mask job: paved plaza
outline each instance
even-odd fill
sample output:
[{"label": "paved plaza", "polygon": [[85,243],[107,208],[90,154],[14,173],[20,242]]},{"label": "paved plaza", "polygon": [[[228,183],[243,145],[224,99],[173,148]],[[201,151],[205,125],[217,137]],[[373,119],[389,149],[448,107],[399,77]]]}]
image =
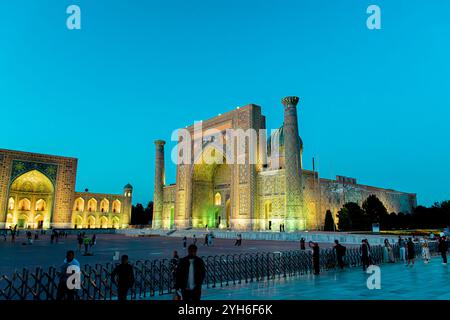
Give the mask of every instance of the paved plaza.
[{"label": "paved plaza", "polygon": [[[23,232],[15,243],[11,243],[9,238],[6,243],[0,238],[0,274],[9,274],[15,270],[20,270],[25,267],[30,268],[40,267],[58,266],[62,263],[67,250],[75,250],[77,258],[81,264],[90,264],[111,262],[115,251],[119,251],[121,255],[128,254],[131,260],[149,260],[165,258],[171,258],[173,250],[178,250],[180,257],[185,255],[181,238],[161,237],[157,236],[149,237],[130,237],[114,234],[98,234],[93,256],[84,256],[76,250],[77,246],[76,235],[69,235],[67,239],[62,239],[56,244],[51,244],[49,235],[42,236],[31,245],[21,245],[26,241]],[[204,239],[200,238],[197,243],[200,256],[263,251],[270,252],[291,250],[299,248],[299,243],[292,241],[266,241],[244,240],[241,247],[235,247],[233,239],[215,239],[213,247],[203,246]],[[192,239],[188,239],[188,245],[192,243]],[[331,244],[321,244],[323,248]]]},{"label": "paved plaza", "polygon": [[[323,273],[319,276],[309,275],[237,285],[232,285],[208,289],[204,289],[202,299],[209,300],[335,300],[450,300],[450,265],[446,266],[442,265],[440,258],[436,257],[428,265],[419,260],[414,267],[407,267],[401,263],[381,265],[381,290],[368,290],[366,283],[369,276],[359,268],[347,269],[343,271],[332,271]],[[170,294],[163,296],[156,296],[151,299],[157,300],[171,300]]]}]

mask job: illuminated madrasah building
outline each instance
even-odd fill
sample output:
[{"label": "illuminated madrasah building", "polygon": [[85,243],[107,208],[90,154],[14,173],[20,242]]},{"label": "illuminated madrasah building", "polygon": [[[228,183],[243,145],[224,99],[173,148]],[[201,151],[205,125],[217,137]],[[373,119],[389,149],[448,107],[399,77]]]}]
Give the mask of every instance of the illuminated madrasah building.
[{"label": "illuminated madrasah building", "polygon": [[[254,144],[245,144],[244,158],[249,158],[252,151],[257,154],[255,163],[227,163],[226,146],[236,142],[226,136],[229,129],[254,129],[259,132],[266,127],[266,122],[259,106],[250,104],[202,122],[200,132],[194,126],[186,127],[184,135],[179,134],[179,142],[187,138],[192,141],[190,150],[175,151],[180,157],[182,152],[191,151],[187,157],[191,160],[177,163],[176,184],[169,185],[165,184],[164,150],[165,141],[160,140],[155,141],[156,148],[155,167],[153,229],[163,229],[206,228],[204,227],[237,230],[279,230],[280,224],[284,224],[286,231],[305,230],[319,230],[323,227],[326,211],[330,209],[335,219],[339,209],[347,202],[355,202],[361,204],[370,195],[376,195],[383,203],[389,212],[411,212],[416,205],[416,195],[392,190],[357,184],[356,179],[339,176],[334,180],[320,178],[318,172],[304,170],[302,164],[303,143],[299,135],[297,111],[298,97],[287,97],[282,99],[284,110],[284,124],[267,139],[267,135],[258,135]],[[219,148],[215,142],[219,137],[223,142]],[[223,160],[214,162],[210,158]]]},{"label": "illuminated madrasah building", "polygon": [[7,228],[17,226],[21,228],[39,229],[56,228],[125,228],[129,225],[131,213],[132,186],[127,184],[121,194],[107,194],[87,192],[75,192],[75,187],[78,159],[56,156],[0,149],[0,228]]}]

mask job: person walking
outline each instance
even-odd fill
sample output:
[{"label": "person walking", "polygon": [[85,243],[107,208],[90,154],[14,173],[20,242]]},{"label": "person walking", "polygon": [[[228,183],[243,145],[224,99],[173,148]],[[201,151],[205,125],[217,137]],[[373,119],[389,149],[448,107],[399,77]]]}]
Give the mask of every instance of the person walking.
[{"label": "person walking", "polygon": [[319,244],[316,242],[309,241],[309,246],[312,250],[312,258],[314,273],[314,275],[319,275],[320,273],[320,251]]},{"label": "person walking", "polygon": [[89,249],[90,241],[89,237],[85,236],[83,240],[84,248],[84,255],[88,255],[89,253]]},{"label": "person walking", "polygon": [[236,246],[241,246],[242,242],[242,238],[241,234],[237,234],[235,245]]},{"label": "person walking", "polygon": [[127,300],[128,291],[134,284],[135,280],[133,267],[129,263],[129,259],[128,255],[123,255],[121,258],[121,264],[115,267],[115,268],[111,274],[112,281],[117,285],[118,295],[118,300],[123,301]]},{"label": "person walking", "polygon": [[306,239],[302,238],[300,240],[300,249],[302,250],[306,250],[305,244],[305,240]]},{"label": "person walking", "polygon": [[368,266],[369,268],[370,262],[370,251],[369,246],[366,240],[364,239],[362,242],[360,249],[361,253],[361,260],[363,268],[363,271],[365,271]]},{"label": "person walking", "polygon": [[185,235],[183,238],[183,248],[186,249],[187,245],[187,238]]},{"label": "person walking", "polygon": [[206,234],[205,237],[204,242],[204,246],[209,246],[209,234]]},{"label": "person walking", "polygon": [[445,265],[447,264],[447,258],[448,244],[445,236],[441,236],[439,240],[438,246],[438,250],[441,254],[442,260],[442,264]]},{"label": "person walking", "polygon": [[73,274],[72,268],[68,268],[74,266],[80,268],[79,262],[75,259],[75,255],[74,251],[70,250],[66,252],[66,257],[60,269],[59,279],[59,283],[58,283],[56,300],[71,300],[69,301],[75,300],[76,294],[76,288],[69,288],[68,283],[69,276]]},{"label": "person walking", "polygon": [[334,252],[335,251],[338,264],[338,266],[341,268],[339,269],[344,269],[345,264],[343,260],[344,257],[346,253],[346,247],[340,244],[338,240],[334,240],[335,244],[333,248]]},{"label": "person walking", "polygon": [[415,248],[414,244],[411,237],[410,239],[409,237],[407,244],[407,266],[409,266],[412,262],[412,266],[414,266],[415,258]]},{"label": "person walking", "polygon": [[204,262],[201,258],[197,256],[197,246],[192,244],[188,248],[188,255],[180,260],[177,268],[176,277],[176,282],[175,289],[181,291],[181,295],[183,300],[192,302],[195,301],[200,301],[201,297],[201,293],[202,285],[206,275],[206,270]]}]

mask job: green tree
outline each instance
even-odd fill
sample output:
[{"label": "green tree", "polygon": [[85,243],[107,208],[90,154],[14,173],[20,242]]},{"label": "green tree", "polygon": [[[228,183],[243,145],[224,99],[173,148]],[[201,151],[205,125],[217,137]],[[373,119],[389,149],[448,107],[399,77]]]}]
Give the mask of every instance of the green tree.
[{"label": "green tree", "polygon": [[[363,202],[362,207],[366,214],[369,220],[370,224],[374,223],[378,223],[382,224],[384,222],[384,223],[389,219],[387,210],[382,202],[375,195],[371,195]],[[383,227],[382,225],[380,226]]]},{"label": "green tree", "polygon": [[338,219],[338,227],[339,231],[347,231],[351,230],[351,222],[349,216],[349,212],[348,210],[345,206],[339,210],[337,215]]},{"label": "green tree", "polygon": [[329,210],[326,211],[324,226],[324,231],[335,231],[335,227],[334,220],[332,214],[333,213]]}]

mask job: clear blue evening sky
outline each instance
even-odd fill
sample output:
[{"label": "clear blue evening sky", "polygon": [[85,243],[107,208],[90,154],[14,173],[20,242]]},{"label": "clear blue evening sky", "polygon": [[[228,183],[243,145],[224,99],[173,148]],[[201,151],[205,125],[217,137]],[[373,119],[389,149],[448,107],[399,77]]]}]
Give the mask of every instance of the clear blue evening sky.
[{"label": "clear blue evening sky", "polygon": [[[122,186],[129,182],[135,186],[134,202],[147,202],[153,197],[154,139],[170,139],[172,130],[248,103],[262,105],[270,129],[282,124],[283,113],[280,98],[287,95],[301,96],[299,115],[301,134],[305,144],[304,162],[307,169],[311,168],[311,157],[316,156],[321,177],[333,177],[337,174],[355,177],[362,183],[418,193],[419,203],[428,205],[450,197],[450,128],[450,20],[450,0],[340,0],[157,0],[0,0],[0,103],[2,124],[0,128],[0,148],[79,157],[77,189],[112,193],[121,192]],[[371,31],[366,28],[366,7],[377,3],[382,9],[382,31]],[[71,31],[66,28],[66,7],[72,4],[80,5],[82,12],[82,31]],[[167,182],[175,182],[175,168],[167,161]]]}]

